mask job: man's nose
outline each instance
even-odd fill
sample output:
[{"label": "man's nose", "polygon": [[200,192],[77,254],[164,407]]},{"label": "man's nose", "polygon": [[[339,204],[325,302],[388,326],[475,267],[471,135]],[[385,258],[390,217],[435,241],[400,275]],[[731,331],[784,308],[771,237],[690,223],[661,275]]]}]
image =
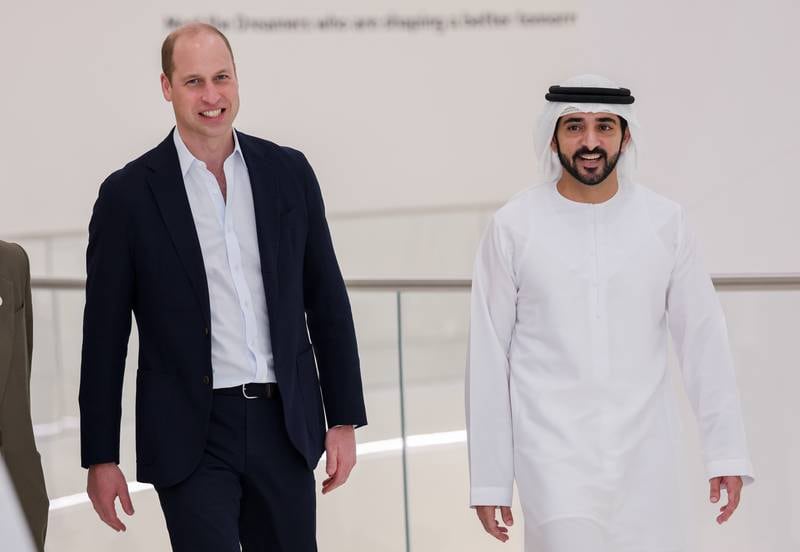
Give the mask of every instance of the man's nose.
[{"label": "man's nose", "polygon": [[589,149],[590,151],[593,150],[600,145],[599,135],[593,130],[588,130],[584,135],[583,145]]},{"label": "man's nose", "polygon": [[212,104],[216,104],[221,96],[213,83],[208,83],[205,87],[203,91],[202,99],[205,103]]}]

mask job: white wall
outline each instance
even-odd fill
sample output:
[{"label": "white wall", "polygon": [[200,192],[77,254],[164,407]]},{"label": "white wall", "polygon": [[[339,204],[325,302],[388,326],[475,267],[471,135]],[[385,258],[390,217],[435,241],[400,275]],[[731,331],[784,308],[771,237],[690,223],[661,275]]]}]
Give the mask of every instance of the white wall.
[{"label": "white wall", "polygon": [[[713,272],[798,271],[800,260],[792,239],[800,229],[793,211],[800,202],[793,157],[797,146],[798,111],[791,108],[800,80],[793,69],[800,42],[791,24],[800,16],[800,4],[791,0],[674,2],[470,0],[383,2],[349,0],[336,3],[236,0],[224,4],[205,1],[117,3],[81,0],[68,3],[20,3],[0,24],[0,44],[9,72],[3,96],[5,110],[0,147],[1,185],[0,234],[11,236],[35,232],[85,229],[98,186],[104,176],[159,141],[168,132],[173,118],[158,88],[159,50],[167,16],[216,18],[302,16],[311,18],[404,15],[565,12],[578,15],[573,25],[449,31],[289,32],[228,31],[237,55],[243,101],[238,127],[305,150],[318,172],[331,214],[362,214],[384,209],[495,205],[537,180],[530,132],[547,86],[578,72],[601,72],[632,88],[644,129],[641,181],[687,206]],[[484,218],[428,224],[430,235],[446,227],[453,239],[435,247],[463,249],[466,254],[445,261],[415,229],[416,219],[409,216],[384,233],[370,231],[374,217],[335,237],[340,248],[371,254],[346,254],[345,273],[367,277],[382,269],[398,275],[467,274],[475,239]],[[379,254],[385,239],[397,246],[397,261],[370,268],[370,255]]]}]

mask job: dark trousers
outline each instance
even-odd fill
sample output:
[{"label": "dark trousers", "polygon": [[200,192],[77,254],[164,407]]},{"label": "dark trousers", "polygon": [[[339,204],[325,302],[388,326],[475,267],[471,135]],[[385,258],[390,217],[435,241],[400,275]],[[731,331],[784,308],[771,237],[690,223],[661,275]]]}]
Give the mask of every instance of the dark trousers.
[{"label": "dark trousers", "polygon": [[315,483],[313,473],[290,442],[285,427],[280,398],[247,400],[244,396],[215,396],[205,452],[197,469],[185,480],[173,486],[157,489],[168,529],[173,550],[177,552],[239,552],[240,548],[244,552],[316,552],[315,497]]}]

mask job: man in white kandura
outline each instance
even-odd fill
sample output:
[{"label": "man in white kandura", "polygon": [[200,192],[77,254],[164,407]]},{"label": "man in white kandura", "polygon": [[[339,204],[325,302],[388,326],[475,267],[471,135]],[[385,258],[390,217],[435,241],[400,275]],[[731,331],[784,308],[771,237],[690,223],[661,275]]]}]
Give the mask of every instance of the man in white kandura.
[{"label": "man in white kandura", "polygon": [[[551,88],[536,132],[544,183],[520,193],[495,214],[481,242],[475,265],[471,304],[471,325],[466,393],[472,505],[487,532],[505,543],[511,523],[512,487],[516,481],[526,522],[526,552],[688,552],[679,506],[677,416],[667,372],[668,329],[673,337],[688,395],[700,425],[711,503],[720,501],[720,488],[728,492],[717,523],[727,522],[739,503],[742,485],[753,480],[723,313],[708,274],[704,271],[681,207],[632,181],[637,131],[630,92],[601,77],[585,75]],[[494,518],[499,507],[503,526]]]}]

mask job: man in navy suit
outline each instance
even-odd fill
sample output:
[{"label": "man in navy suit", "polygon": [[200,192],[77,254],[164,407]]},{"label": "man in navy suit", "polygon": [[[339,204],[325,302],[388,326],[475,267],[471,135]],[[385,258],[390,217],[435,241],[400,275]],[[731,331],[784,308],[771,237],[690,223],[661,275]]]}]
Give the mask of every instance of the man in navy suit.
[{"label": "man in navy suit", "polygon": [[134,513],[125,478],[118,466],[123,371],[133,311],[139,334],[136,409],[137,479],[156,486],[174,551],[281,551],[302,552],[316,550],[314,468],[325,449],[327,478],[321,485],[324,494],[344,483],[355,463],[354,428],[366,424],[358,355],[350,305],[331,242],[319,185],[303,153],[234,131],[232,126],[239,107],[237,76],[231,48],[223,33],[209,25],[194,23],[179,28],[168,36],[162,48],[162,93],[174,108],[177,126],[161,144],[108,177],[101,187],[90,224],[80,397],[82,465],[89,470],[87,491],[100,518],[117,531],[126,530],[114,508],[117,497],[128,516]]}]

